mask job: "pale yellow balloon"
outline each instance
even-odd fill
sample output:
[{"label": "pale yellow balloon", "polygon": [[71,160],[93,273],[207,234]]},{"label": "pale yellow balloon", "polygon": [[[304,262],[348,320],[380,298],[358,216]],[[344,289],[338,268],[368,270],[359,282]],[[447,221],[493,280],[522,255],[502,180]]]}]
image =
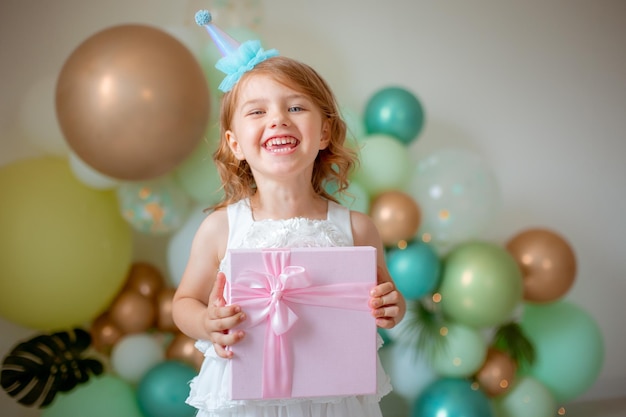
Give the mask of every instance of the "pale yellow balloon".
[{"label": "pale yellow balloon", "polygon": [[2,202],[0,206],[0,316],[25,327],[47,330],[60,329],[83,324],[93,319],[105,310],[123,285],[131,264],[132,252],[132,236],[130,228],[120,215],[114,192],[95,190],[79,182],[72,173],[67,160],[55,157],[42,157],[15,162],[0,168],[0,186]]}]

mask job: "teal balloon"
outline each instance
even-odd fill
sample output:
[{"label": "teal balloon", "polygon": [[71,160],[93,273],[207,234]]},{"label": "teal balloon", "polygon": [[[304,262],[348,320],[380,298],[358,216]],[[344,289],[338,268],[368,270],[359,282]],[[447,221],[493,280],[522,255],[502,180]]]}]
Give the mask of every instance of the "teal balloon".
[{"label": "teal balloon", "polygon": [[404,145],[388,135],[377,134],[367,136],[361,140],[361,147],[359,155],[360,165],[354,173],[352,180],[358,182],[366,191],[371,199],[384,191],[393,190],[399,190],[403,189],[410,179],[410,174],[412,170],[412,162],[409,153]]},{"label": "teal balloon", "polygon": [[137,403],[133,387],[128,383],[115,376],[109,374],[105,374],[98,377],[92,377],[87,383],[79,385],[71,391],[58,394],[49,407],[43,409],[41,417],[73,417],[78,416],[101,417],[144,417]]},{"label": "teal balloon", "polygon": [[397,247],[390,249],[387,253],[387,265],[390,273],[393,278],[397,288],[407,300],[416,300],[432,293],[435,289],[438,283],[441,270],[441,263],[439,257],[435,251],[430,245],[419,240],[414,240],[408,244],[406,248],[402,249]]},{"label": "teal balloon", "polygon": [[148,371],[141,380],[137,389],[137,398],[140,408],[146,417],[191,417],[195,415],[198,410],[184,403],[189,393],[189,381],[198,373],[191,367],[181,362],[169,360],[161,363],[155,366]]},{"label": "teal balloon", "polygon": [[604,360],[604,340],[600,329],[595,319],[585,310],[573,303],[566,301],[558,301],[552,303],[539,305],[527,304],[522,314],[521,327],[535,348],[536,358],[533,364],[522,368],[522,372],[535,378],[546,386],[553,394],[559,404],[575,399],[593,385],[600,373]]},{"label": "teal balloon", "polygon": [[443,263],[443,269],[439,291],[441,295],[441,306],[444,313],[450,320],[478,328],[497,325],[510,320],[515,308],[521,303],[523,295],[523,283],[521,270],[512,256],[501,246],[487,242],[475,241],[462,244],[453,249],[447,256]]},{"label": "teal balloon", "polygon": [[392,136],[404,144],[408,144],[414,141],[418,136],[423,127],[424,117],[424,111],[420,102],[414,94],[404,88],[398,87],[387,87],[376,92],[367,102],[364,116],[367,134],[383,134]]},{"label": "teal balloon", "polygon": [[553,417],[557,415],[557,404],[550,390],[541,383],[532,377],[527,376],[517,378],[513,386],[504,394],[495,398],[493,402],[494,409],[499,416],[506,417]]},{"label": "teal balloon", "polygon": [[412,410],[411,417],[494,417],[490,401],[483,392],[477,389],[473,389],[470,381],[458,378],[442,378],[434,382],[423,391],[416,401]]}]

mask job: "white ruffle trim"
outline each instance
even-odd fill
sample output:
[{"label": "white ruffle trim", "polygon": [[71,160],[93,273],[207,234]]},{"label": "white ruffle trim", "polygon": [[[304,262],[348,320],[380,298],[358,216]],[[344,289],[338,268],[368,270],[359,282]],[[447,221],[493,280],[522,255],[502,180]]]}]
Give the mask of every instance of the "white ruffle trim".
[{"label": "white ruffle trim", "polygon": [[348,238],[340,229],[331,222],[326,220],[314,220],[303,218],[292,218],[284,220],[262,220],[254,222],[245,236],[243,247],[257,248],[314,247],[350,246],[351,243]]}]

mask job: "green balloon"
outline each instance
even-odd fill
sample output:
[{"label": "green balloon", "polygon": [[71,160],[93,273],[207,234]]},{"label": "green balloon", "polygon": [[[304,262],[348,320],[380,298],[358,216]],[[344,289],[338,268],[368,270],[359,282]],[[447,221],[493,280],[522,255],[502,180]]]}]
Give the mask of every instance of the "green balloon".
[{"label": "green balloon", "polygon": [[476,241],[462,244],[452,250],[444,261],[440,289],[442,310],[447,317],[456,322],[479,328],[497,325],[509,320],[514,310],[522,300],[523,290],[522,274],[515,260],[504,248],[492,243]]},{"label": "green balloon", "polygon": [[415,140],[422,129],[424,118],[424,111],[420,102],[414,94],[404,88],[398,87],[388,87],[378,91],[371,97],[367,103],[364,116],[367,133],[372,134],[383,134],[392,136],[404,144],[408,144]]},{"label": "green balloon", "polygon": [[521,327],[535,348],[536,359],[532,365],[525,367],[519,372],[531,375],[550,389],[559,404],[572,400],[592,386],[601,371],[604,360],[604,343],[601,331],[596,321],[582,308],[565,300],[542,305],[526,305],[522,316]]},{"label": "green balloon", "polygon": [[360,160],[360,164],[353,176],[353,180],[359,183],[372,198],[383,191],[403,189],[408,182],[412,164],[409,153],[406,147],[398,141],[387,135],[369,135],[361,140]]},{"label": "green balloon", "polygon": [[120,214],[115,192],[95,190],[83,184],[74,177],[67,160],[51,157],[42,157],[12,163],[0,168],[0,188],[2,195],[0,210],[0,316],[26,327],[48,330],[55,330],[83,324],[90,321],[107,308],[124,283],[132,260],[132,234],[129,226]]},{"label": "green balloon", "polygon": [[212,158],[212,154],[218,145],[214,145],[219,139],[219,126],[215,123],[207,132],[206,141],[202,141],[199,145],[175,171],[173,176],[181,187],[194,201],[208,206],[216,203],[222,198],[223,194],[221,190],[221,181],[215,165]]},{"label": "green balloon", "polygon": [[493,402],[496,415],[504,417],[553,417],[556,415],[557,405],[551,392],[542,383],[531,377],[527,376],[517,378],[512,387],[504,394],[495,398]]},{"label": "green balloon", "polygon": [[41,417],[76,417],[80,416],[99,417],[144,417],[139,408],[133,387],[128,383],[112,375],[105,374],[98,377],[93,377],[86,383],[79,385],[68,393],[59,393],[49,407],[43,409]]},{"label": "green balloon", "polygon": [[484,337],[479,330],[463,325],[455,323],[448,323],[446,326],[447,332],[441,335],[442,341],[441,348],[434,352],[432,363],[433,368],[436,373],[441,376],[452,377],[468,377],[474,374],[483,364],[486,357],[487,349],[487,343]]}]

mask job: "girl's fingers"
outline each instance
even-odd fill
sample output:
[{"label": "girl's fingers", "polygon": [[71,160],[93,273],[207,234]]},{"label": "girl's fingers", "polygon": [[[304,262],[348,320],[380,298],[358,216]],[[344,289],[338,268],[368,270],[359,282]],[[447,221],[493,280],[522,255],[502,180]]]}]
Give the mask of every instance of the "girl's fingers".
[{"label": "girl's fingers", "polygon": [[221,307],[225,305],[225,301],[223,296],[226,283],[226,278],[224,272],[218,272],[215,282],[211,290],[209,297],[209,301],[208,305],[211,306]]}]

